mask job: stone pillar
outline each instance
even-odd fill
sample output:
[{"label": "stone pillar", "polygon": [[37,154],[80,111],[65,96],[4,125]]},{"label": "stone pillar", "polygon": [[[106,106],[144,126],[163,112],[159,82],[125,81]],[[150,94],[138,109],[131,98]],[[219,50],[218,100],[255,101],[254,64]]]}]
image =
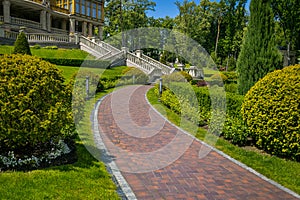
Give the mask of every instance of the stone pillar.
[{"label": "stone pillar", "polygon": [[91,23],[89,23],[88,30],[88,36],[91,37],[93,36],[93,24]]},{"label": "stone pillar", "polygon": [[63,30],[67,30],[67,21],[64,19],[63,18],[61,27]]},{"label": "stone pillar", "polygon": [[82,24],[82,35],[85,36],[86,36],[87,30],[87,22],[84,21]]},{"label": "stone pillar", "polygon": [[48,12],[47,15],[47,31],[51,32],[51,13]]},{"label": "stone pillar", "polygon": [[144,50],[136,50],[136,56],[140,58],[142,57],[143,51]]},{"label": "stone pillar", "polygon": [[42,10],[40,13],[40,23],[43,30],[47,30],[47,23],[46,18],[47,14],[45,10]]},{"label": "stone pillar", "polygon": [[69,31],[71,35],[75,33],[75,19],[70,19],[70,30]]},{"label": "stone pillar", "polygon": [[3,11],[4,23],[6,23],[10,24],[11,20],[10,15],[10,6],[11,4],[9,0],[5,0],[1,3],[3,3]]},{"label": "stone pillar", "polygon": [[98,27],[98,36],[101,42],[103,39],[103,26],[101,25],[99,26]]}]

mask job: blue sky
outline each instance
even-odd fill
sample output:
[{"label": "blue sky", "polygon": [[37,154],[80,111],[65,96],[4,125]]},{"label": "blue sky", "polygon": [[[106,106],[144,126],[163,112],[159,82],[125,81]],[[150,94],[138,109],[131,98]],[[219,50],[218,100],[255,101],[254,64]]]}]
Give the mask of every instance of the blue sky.
[{"label": "blue sky", "polygon": [[[154,12],[150,11],[147,12],[148,16],[152,16],[156,18],[162,17],[163,18],[167,16],[169,16],[173,18],[177,16],[179,13],[179,12],[175,4],[176,0],[151,0],[157,3],[156,4],[155,10]],[[199,4],[200,0],[195,0],[196,4]],[[181,2],[183,2],[183,0],[178,0]],[[250,2],[249,0],[248,3]],[[219,0],[215,0],[217,1]]]}]

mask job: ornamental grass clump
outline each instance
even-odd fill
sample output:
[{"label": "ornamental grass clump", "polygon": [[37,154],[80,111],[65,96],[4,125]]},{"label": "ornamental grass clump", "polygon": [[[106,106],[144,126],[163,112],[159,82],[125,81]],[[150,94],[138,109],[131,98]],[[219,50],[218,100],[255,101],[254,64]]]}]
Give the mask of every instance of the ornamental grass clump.
[{"label": "ornamental grass clump", "polygon": [[[11,160],[25,160],[31,158],[38,158],[43,157],[48,159],[51,152],[62,153],[65,147],[62,143],[72,144],[72,140],[74,137],[75,129],[72,112],[71,101],[72,96],[71,87],[64,84],[64,79],[58,69],[53,65],[36,57],[25,55],[15,54],[17,55],[5,55],[0,58],[0,108],[1,106],[0,115],[0,169],[4,162],[5,158],[11,157]],[[36,164],[35,159],[31,159],[33,167]]]},{"label": "ornamental grass clump", "polygon": [[242,107],[242,115],[250,131],[256,142],[257,146],[274,155],[293,159],[294,160],[300,161],[300,100],[300,65],[293,66],[287,67],[281,70],[277,70],[267,75],[255,84],[246,95]]}]

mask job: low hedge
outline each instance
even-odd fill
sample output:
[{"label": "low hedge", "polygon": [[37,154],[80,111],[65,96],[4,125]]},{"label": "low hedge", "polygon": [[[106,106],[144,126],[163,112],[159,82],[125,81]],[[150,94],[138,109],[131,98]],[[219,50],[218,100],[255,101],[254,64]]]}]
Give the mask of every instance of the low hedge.
[{"label": "low hedge", "polygon": [[98,60],[94,60],[76,59],[72,59],[54,58],[41,58],[44,60],[56,65],[67,66],[72,66],[79,67],[84,66],[82,67],[100,68],[105,69],[109,67],[110,63],[109,61]]}]

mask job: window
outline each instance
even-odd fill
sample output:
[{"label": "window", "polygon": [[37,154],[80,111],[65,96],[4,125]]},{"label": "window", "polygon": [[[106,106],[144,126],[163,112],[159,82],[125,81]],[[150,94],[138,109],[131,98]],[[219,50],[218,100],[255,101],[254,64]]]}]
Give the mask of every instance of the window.
[{"label": "window", "polygon": [[76,7],[76,13],[80,13],[80,0],[76,0],[76,4],[75,9]]},{"label": "window", "polygon": [[96,15],[96,5],[97,4],[93,3],[93,7],[92,10],[93,8],[92,14],[93,19],[94,18],[98,17]]},{"label": "window", "polygon": [[64,5],[64,9],[68,9],[68,4],[66,2]]},{"label": "window", "polygon": [[87,1],[87,16],[91,16],[91,7],[90,9],[91,5],[91,2]]},{"label": "window", "polygon": [[98,19],[101,19],[101,4],[99,4],[98,7]]},{"label": "window", "polygon": [[86,8],[85,4],[85,0],[82,0],[81,4],[82,2],[81,7],[81,14],[85,15],[86,14],[85,10]]},{"label": "window", "polygon": [[69,11],[72,12],[72,2],[70,2],[69,7]]}]

